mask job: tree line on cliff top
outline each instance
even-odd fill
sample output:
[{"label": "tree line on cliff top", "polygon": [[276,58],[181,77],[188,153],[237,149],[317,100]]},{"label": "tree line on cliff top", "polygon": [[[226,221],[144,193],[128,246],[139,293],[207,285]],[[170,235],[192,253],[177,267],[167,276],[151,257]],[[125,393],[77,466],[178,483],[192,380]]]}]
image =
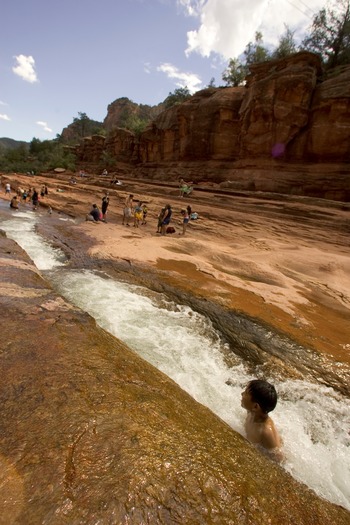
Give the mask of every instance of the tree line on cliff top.
[{"label": "tree line on cliff top", "polygon": [[286,25],[284,33],[280,36],[278,46],[272,51],[263,45],[263,35],[259,31],[255,35],[255,41],[248,43],[241,57],[231,58],[227,67],[223,73],[222,77],[227,86],[236,86],[243,85],[249,72],[250,66],[254,64],[287,57],[299,51],[309,51],[319,55],[323,64],[325,73],[350,63],[350,0],[334,0],[329,6],[322,8],[314,17],[310,30],[299,46],[295,43],[294,32]]},{"label": "tree line on cliff top", "polygon": [[[306,50],[319,55],[324,66],[325,76],[350,63],[350,0],[332,0],[328,6],[321,9],[314,17],[309,32],[298,47],[295,41],[294,32],[286,25],[285,31],[280,37],[277,47],[272,50],[263,45],[263,36],[260,32],[256,33],[254,42],[249,42],[241,56],[230,59],[227,67],[222,74],[222,78],[225,83],[222,87],[243,85],[252,64],[264,62],[287,57],[299,51]],[[4,171],[35,172],[49,170],[58,166],[74,170],[75,157],[67,145],[75,143],[82,138],[94,134],[106,135],[107,132],[102,123],[92,120],[83,112],[78,112],[78,117],[74,118],[72,123],[64,131],[69,130],[68,134],[56,135],[56,139],[41,141],[35,138],[29,143],[19,143],[17,148],[4,142],[9,139],[0,139],[0,170]],[[150,106],[136,104],[124,97],[118,101],[123,102],[123,110],[119,112],[119,119],[116,125],[139,135],[154,117],[154,108]],[[180,87],[169,93],[165,100],[158,107],[159,111],[167,109],[192,97],[188,87]],[[102,158],[103,167],[112,167],[116,159],[110,158]],[[211,79],[208,87],[215,87],[215,80]]]}]

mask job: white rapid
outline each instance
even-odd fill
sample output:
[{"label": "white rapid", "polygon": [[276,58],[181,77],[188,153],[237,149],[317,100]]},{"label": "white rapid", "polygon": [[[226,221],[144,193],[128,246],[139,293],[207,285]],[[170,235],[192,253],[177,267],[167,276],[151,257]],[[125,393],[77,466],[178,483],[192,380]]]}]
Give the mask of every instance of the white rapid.
[{"label": "white rapid", "polygon": [[[99,325],[125,343],[140,355],[174,380],[195,399],[208,407],[233,428],[243,434],[244,411],[240,405],[240,395],[244,385],[253,377],[248,373],[242,360],[237,357],[233,366],[228,367],[225,360],[228,350],[208,320],[186,306],[173,303],[164,296],[145,289],[116,281],[101,273],[86,271],[75,271],[65,268],[64,255],[53,248],[35,233],[35,226],[38,216],[32,212],[18,212],[10,219],[0,223],[1,228],[24,249],[61,295],[94,317]],[[350,509],[350,421],[349,400],[327,387],[305,381],[284,381],[274,377],[266,379],[274,383],[279,395],[279,402],[272,416],[283,438],[286,460],[284,467],[297,479],[306,484],[322,497]]]}]

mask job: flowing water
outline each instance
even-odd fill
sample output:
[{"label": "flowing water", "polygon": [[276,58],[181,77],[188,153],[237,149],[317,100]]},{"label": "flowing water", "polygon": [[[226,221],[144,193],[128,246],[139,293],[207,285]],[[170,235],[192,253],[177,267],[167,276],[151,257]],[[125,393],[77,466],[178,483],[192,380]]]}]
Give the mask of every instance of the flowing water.
[{"label": "flowing water", "polygon": [[[241,392],[245,384],[254,377],[248,373],[243,361],[237,357],[236,362],[228,367],[225,356],[229,350],[213,327],[208,319],[185,306],[176,304],[161,294],[154,293],[144,288],[119,282],[100,272],[68,270],[65,266],[64,254],[53,248],[34,232],[38,216],[32,212],[18,212],[9,220],[1,221],[0,227],[25,250],[45,276],[62,296],[94,317],[99,325],[125,343],[145,359],[169,376],[198,401],[209,408],[234,429],[243,434],[244,411],[240,405]],[[305,483],[322,497],[350,509],[350,423],[349,400],[330,388],[300,380],[283,381],[275,377],[270,379],[275,385],[279,395],[279,401],[272,416],[283,438],[286,461],[284,467],[297,479]]]}]

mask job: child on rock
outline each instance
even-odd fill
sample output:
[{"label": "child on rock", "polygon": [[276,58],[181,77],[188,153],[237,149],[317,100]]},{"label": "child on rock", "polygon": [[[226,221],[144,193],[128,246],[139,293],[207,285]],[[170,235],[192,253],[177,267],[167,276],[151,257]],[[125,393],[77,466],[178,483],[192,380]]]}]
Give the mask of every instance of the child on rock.
[{"label": "child on rock", "polygon": [[271,418],[267,414],[274,409],[277,403],[277,394],[274,386],[266,381],[257,379],[250,381],[242,393],[241,406],[247,410],[247,415],[245,425],[246,437],[252,443],[263,449],[273,460],[280,461],[284,458],[281,450],[282,446],[282,441]]}]

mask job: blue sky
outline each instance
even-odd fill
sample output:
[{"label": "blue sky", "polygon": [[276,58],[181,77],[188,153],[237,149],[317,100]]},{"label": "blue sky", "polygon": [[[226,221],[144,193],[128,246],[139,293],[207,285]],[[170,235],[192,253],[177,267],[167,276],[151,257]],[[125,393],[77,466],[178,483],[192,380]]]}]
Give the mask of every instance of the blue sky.
[{"label": "blue sky", "polygon": [[240,55],[257,30],[262,31],[265,44],[276,45],[286,23],[300,37],[309,27],[313,17],[325,4],[325,0],[5,0],[0,8],[1,31],[0,36],[0,136],[29,141],[34,137],[42,140],[54,138],[83,111],[93,120],[103,121],[107,113],[107,106],[119,97],[127,97],[139,104],[157,105],[177,88],[187,86],[192,93],[204,87],[214,78],[217,85],[223,84],[221,77],[229,59]]}]

